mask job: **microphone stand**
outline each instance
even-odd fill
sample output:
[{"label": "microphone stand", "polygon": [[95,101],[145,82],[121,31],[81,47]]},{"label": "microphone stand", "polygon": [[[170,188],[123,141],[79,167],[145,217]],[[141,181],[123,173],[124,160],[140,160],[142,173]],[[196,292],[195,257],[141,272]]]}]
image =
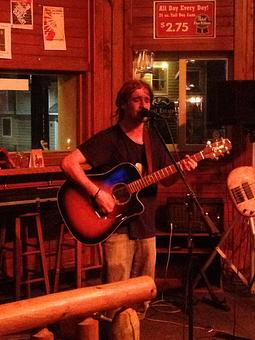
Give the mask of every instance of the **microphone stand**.
[{"label": "microphone stand", "polygon": [[183,172],[171,153],[167,147],[164,139],[157,126],[154,122],[158,119],[164,120],[166,127],[169,129],[166,118],[152,111],[148,111],[147,115],[144,112],[144,114],[152,124],[154,128],[162,143],[170,157],[179,175],[186,187],[188,191],[187,195],[188,199],[186,205],[188,208],[188,230],[189,228],[188,237],[188,265],[186,290],[187,292],[187,305],[189,332],[189,340],[193,340],[193,297],[192,274],[192,265],[193,245],[191,225],[191,217],[194,205],[195,204],[199,209],[203,217],[211,229],[218,233],[218,230],[208,215],[205,214],[194,192],[189,185],[186,180]]}]

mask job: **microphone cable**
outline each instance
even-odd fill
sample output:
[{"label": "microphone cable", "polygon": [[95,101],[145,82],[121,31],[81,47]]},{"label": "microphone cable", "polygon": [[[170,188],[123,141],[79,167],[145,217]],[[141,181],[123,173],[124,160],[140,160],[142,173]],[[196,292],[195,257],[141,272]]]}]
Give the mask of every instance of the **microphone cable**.
[{"label": "microphone cable", "polygon": [[[173,307],[172,303],[166,299],[165,300],[164,293],[164,289],[162,289],[161,296],[161,298],[151,303],[150,306],[154,309],[159,312],[170,313],[170,314],[175,313],[181,312],[181,309]],[[167,276],[171,258],[172,239],[173,233],[173,224],[174,223],[170,222],[170,230],[168,247],[167,258],[164,275],[164,279],[167,280]],[[166,311],[165,309],[157,308],[160,307],[170,307],[168,306],[172,306],[172,310],[170,311]]]}]

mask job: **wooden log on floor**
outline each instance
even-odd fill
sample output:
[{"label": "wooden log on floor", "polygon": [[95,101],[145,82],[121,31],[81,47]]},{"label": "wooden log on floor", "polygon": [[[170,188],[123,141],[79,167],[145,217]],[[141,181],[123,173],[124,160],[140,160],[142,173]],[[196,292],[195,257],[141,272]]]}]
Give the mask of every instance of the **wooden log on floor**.
[{"label": "wooden log on floor", "polygon": [[147,276],[140,277],[114,283],[81,288],[62,292],[14,302],[0,305],[0,335],[4,335],[16,333],[38,327],[46,327],[66,318],[79,316],[84,317],[92,316],[95,313],[115,309],[123,306],[127,306],[144,301],[150,300],[156,296],[156,287],[153,279]]}]

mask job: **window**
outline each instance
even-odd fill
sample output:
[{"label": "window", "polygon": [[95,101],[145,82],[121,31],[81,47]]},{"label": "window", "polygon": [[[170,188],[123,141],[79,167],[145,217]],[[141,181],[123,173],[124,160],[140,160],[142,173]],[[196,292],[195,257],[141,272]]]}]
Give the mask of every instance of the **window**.
[{"label": "window", "polygon": [[[77,89],[77,75],[71,74],[8,74],[2,73],[0,77],[0,130],[2,133],[0,136],[0,146],[4,147],[9,151],[23,151],[40,148],[52,150],[64,150],[71,145],[75,145],[76,141]],[[20,80],[26,80],[25,87],[20,86]]]},{"label": "window", "polygon": [[209,112],[214,105],[213,98],[213,92],[217,83],[227,79],[228,62],[226,58],[218,59],[198,59],[160,60],[155,61],[153,65],[153,74],[144,74],[143,79],[151,84],[155,97],[153,107],[164,119],[157,122],[161,132],[167,144],[174,144],[180,149],[196,149],[196,145],[205,144],[208,140],[225,133],[221,131],[214,130],[213,117]]},{"label": "window", "polygon": [[154,95],[159,95],[159,96],[168,94],[168,71],[169,63],[163,62],[154,62],[153,65],[153,74],[148,74],[150,73],[145,74],[145,80],[150,83],[153,89]]},{"label": "window", "polygon": [[10,118],[2,118],[2,136],[5,137],[11,137],[12,135],[12,119]]}]

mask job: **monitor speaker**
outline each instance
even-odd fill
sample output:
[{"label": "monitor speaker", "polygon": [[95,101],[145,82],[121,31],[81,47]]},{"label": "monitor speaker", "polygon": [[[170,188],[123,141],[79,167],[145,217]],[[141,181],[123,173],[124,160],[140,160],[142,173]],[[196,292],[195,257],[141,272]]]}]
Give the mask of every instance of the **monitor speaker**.
[{"label": "monitor speaker", "polygon": [[216,83],[214,88],[211,88],[208,94],[208,117],[214,126],[230,125],[239,124],[245,127],[255,127],[255,81],[251,80],[236,80],[234,81],[228,81],[220,82]]}]

